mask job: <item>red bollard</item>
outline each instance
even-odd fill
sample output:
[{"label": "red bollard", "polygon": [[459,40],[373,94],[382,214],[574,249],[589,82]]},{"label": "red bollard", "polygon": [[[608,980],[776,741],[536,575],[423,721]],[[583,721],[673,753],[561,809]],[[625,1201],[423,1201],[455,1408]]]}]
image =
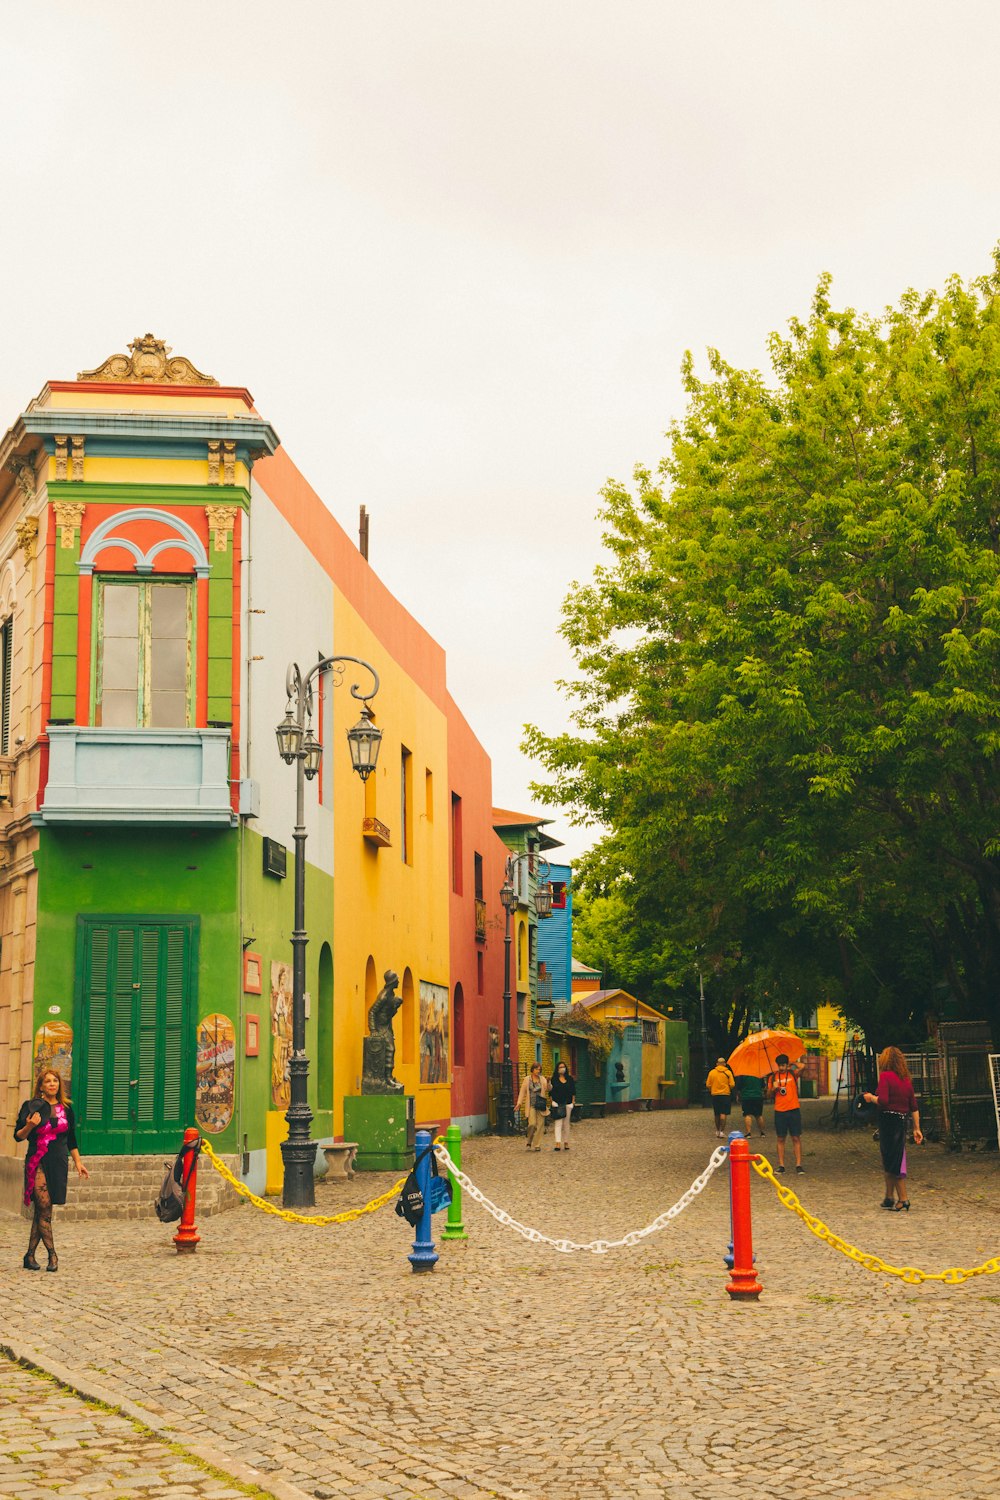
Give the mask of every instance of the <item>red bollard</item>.
[{"label": "red bollard", "polygon": [[730,1281],[725,1289],[733,1299],[757,1299],[762,1291],[754,1265],[752,1242],[750,1194],[750,1149],[744,1138],[729,1141],[731,1210],[733,1243],[733,1264]]},{"label": "red bollard", "polygon": [[[200,1237],[197,1232],[194,1220],[196,1197],[198,1155],[196,1151],[192,1155],[192,1160],[182,1184],[185,1188],[186,1198],[178,1232],[173,1238],[177,1253],[195,1253]],[[199,1140],[200,1134],[196,1128],[188,1127],[184,1134],[184,1144]]]}]

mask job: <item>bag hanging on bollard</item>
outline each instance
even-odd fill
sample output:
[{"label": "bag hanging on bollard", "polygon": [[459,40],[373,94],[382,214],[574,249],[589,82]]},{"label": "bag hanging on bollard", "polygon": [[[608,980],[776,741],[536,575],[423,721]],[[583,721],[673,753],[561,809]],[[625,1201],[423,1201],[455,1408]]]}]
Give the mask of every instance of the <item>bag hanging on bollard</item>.
[{"label": "bag hanging on bollard", "polygon": [[415,1160],[414,1166],[405,1181],[396,1204],[396,1215],[405,1218],[410,1227],[417,1227],[424,1212],[424,1195],[417,1182],[416,1168],[426,1155],[430,1154],[432,1178],[430,1192],[431,1213],[451,1205],[452,1191],[450,1180],[441,1177],[436,1157],[431,1146]]},{"label": "bag hanging on bollard", "polygon": [[173,1223],[181,1218],[186,1202],[186,1185],[195,1161],[185,1170],[185,1160],[192,1151],[196,1160],[201,1148],[201,1140],[185,1143],[173,1164],[168,1169],[157,1198],[154,1203],[154,1210],[161,1223]]}]

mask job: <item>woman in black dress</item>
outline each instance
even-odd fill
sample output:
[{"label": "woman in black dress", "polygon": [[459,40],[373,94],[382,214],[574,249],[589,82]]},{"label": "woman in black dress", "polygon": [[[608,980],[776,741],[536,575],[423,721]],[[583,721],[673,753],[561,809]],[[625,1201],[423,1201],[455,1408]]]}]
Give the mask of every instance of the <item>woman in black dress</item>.
[{"label": "woman in black dress", "polygon": [[23,1259],[23,1268],[34,1271],[41,1270],[34,1254],[40,1240],[44,1244],[48,1257],[47,1271],[54,1272],[59,1268],[52,1233],[52,1205],[65,1203],[70,1155],[81,1179],[89,1178],[89,1174],[80,1157],[75,1132],[75,1119],[71,1104],[65,1096],[61,1076],[57,1070],[45,1068],[38,1075],[33,1097],[21,1106],[15,1130],[15,1139],[28,1141],[24,1170],[24,1205],[34,1207],[27,1255]]},{"label": "woman in black dress", "polygon": [[556,1066],[550,1085],[550,1096],[555,1127],[555,1151],[570,1149],[569,1133],[570,1119],[575,1100],[575,1081],[570,1074],[566,1064],[560,1061]]}]

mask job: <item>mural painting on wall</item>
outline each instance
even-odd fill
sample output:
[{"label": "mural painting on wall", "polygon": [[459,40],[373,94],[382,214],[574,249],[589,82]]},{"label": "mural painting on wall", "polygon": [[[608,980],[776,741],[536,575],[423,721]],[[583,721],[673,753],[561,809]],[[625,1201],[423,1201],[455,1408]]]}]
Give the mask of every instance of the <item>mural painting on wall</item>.
[{"label": "mural painting on wall", "polygon": [[420,1082],[428,1084],[443,1084],[448,1082],[449,1050],[449,993],[446,987],[421,980],[420,985]]},{"label": "mural painting on wall", "polygon": [[60,1073],[67,1093],[72,1075],[72,1028],[68,1023],[55,1021],[43,1024],[36,1032],[34,1042],[35,1076],[44,1067],[52,1067]]},{"label": "mural painting on wall", "polygon": [[235,1028],[233,1022],[224,1015],[216,1013],[206,1016],[198,1025],[195,1114],[198,1125],[208,1133],[219,1133],[228,1126],[233,1116],[235,1080]]},{"label": "mural painting on wall", "polygon": [[271,1094],[273,1105],[279,1109],[287,1109],[291,1099],[289,1066],[292,1049],[292,967],[289,963],[271,962],[271,1028],[272,1044],[271,1067]]}]

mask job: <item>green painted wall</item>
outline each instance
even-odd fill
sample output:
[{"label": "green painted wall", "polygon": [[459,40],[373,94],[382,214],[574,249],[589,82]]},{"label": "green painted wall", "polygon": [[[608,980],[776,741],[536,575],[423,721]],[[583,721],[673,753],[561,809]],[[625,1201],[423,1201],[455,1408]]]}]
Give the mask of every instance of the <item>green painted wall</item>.
[{"label": "green painted wall", "polygon": [[[264,1113],[275,1110],[271,1094],[270,981],[272,962],[292,962],[294,859],[292,846],[288,846],[286,879],[277,879],[263,872],[263,838],[247,827],[242,835],[244,937],[251,950],[261,955],[263,970],[263,994],[243,996],[244,1011],[261,1016],[261,1041],[259,1057],[245,1059],[242,1082],[244,1127],[252,1150],[264,1145]],[[309,1102],[314,1114],[313,1137],[319,1139],[332,1135],[332,1101],[318,1098],[318,1082],[321,1072],[318,1059],[320,1004],[319,962],[323,942],[332,943],[333,907],[333,879],[306,862],[306,929],[310,937],[306,950],[306,989],[311,997],[311,1011],[306,1028],[306,1049],[310,1060],[309,1081]],[[332,1026],[323,1030],[332,1042]]]},{"label": "green painted wall", "polygon": [[[236,1020],[239,1013],[240,977],[238,911],[238,835],[236,831],[122,827],[95,829],[46,829],[35,857],[39,872],[37,946],[34,995],[35,1026],[51,1018],[49,1007],[58,1003],[62,1019],[78,1025],[73,1010],[78,914],[125,915],[192,915],[200,918],[197,1018],[218,1010]],[[237,1121],[212,1139],[221,1151],[237,1150]],[[238,1033],[237,1062],[242,1050]]]},{"label": "green painted wall", "polygon": [[[236,1096],[233,1123],[211,1139],[219,1151],[233,1151],[264,1148],[266,1113],[274,1109],[271,1098],[270,974],[272,961],[292,962],[294,857],[289,847],[286,880],[277,880],[263,873],[263,839],[251,830],[206,830],[124,827],[99,829],[45,829],[35,861],[39,871],[37,949],[35,973],[35,1027],[52,1018],[50,1006],[60,1005],[59,1019],[77,1025],[73,1010],[78,915],[192,915],[200,918],[197,1019],[217,1011],[232,1018],[236,1031]],[[316,1117],[312,1134],[318,1139],[332,1134],[332,1101],[318,1098],[320,1010],[319,960],[323,942],[332,943],[333,879],[308,865],[306,879],[307,915],[306,986],[313,1000],[306,1038],[310,1061],[309,1098]],[[262,994],[243,994],[242,941],[263,959]],[[257,1058],[244,1057],[246,1014],[260,1016],[260,1051]],[[322,1029],[332,1045],[332,1023]],[[333,1068],[323,1068],[328,1089]],[[242,890],[243,925],[239,917]]]}]

